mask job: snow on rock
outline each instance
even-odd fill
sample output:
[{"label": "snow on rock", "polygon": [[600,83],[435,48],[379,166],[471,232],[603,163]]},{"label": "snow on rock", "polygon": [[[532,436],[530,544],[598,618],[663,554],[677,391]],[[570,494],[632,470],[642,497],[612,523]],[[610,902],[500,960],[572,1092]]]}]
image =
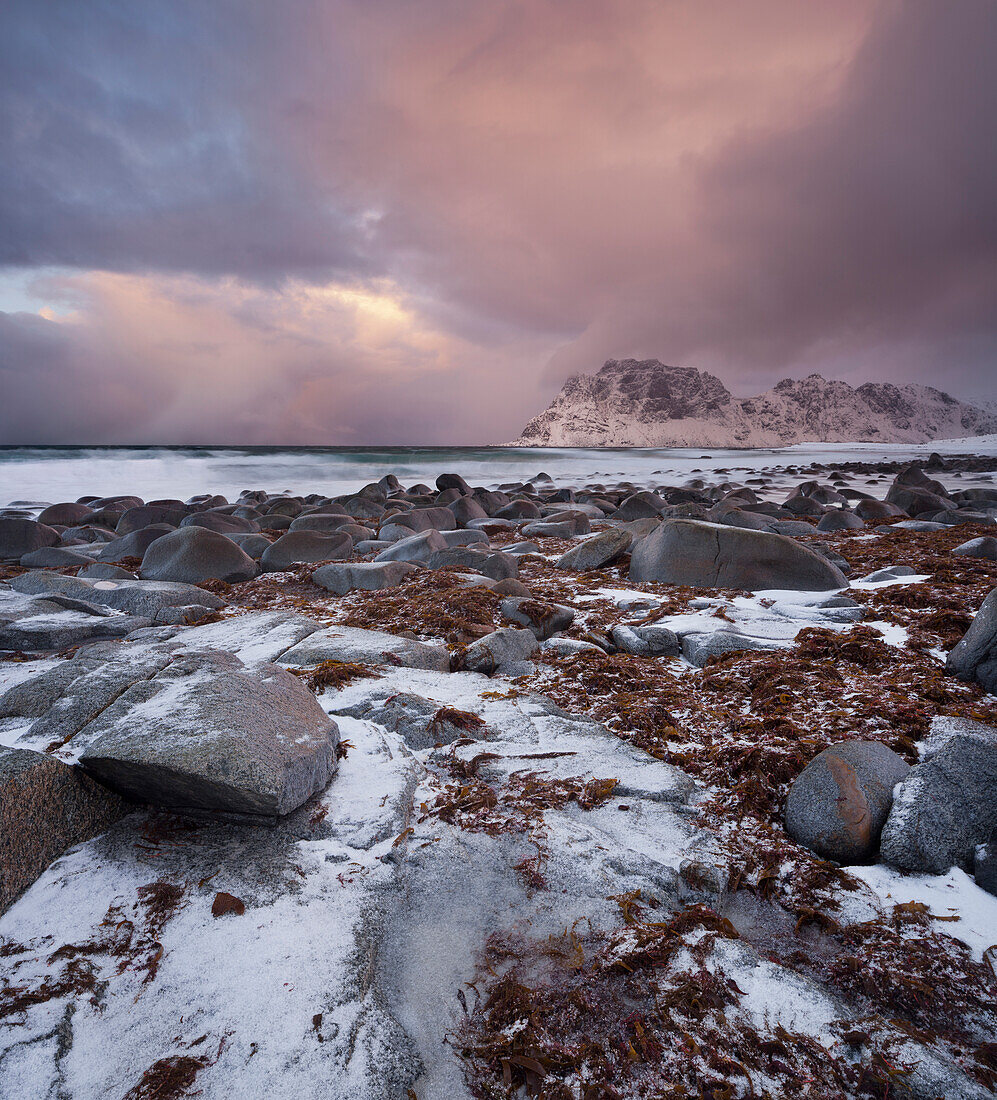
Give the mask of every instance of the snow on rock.
[{"label": "snow on rock", "polygon": [[858,388],[814,374],[803,380],[782,380],[773,389],[753,398],[735,398],[717,377],[693,368],[666,366],[658,360],[608,360],[598,374],[571,376],[548,408],[528,423],[513,445],[565,447],[592,446],[629,447],[768,447],[807,442],[845,442],[920,443],[949,436],[993,432],[997,426],[997,414],[960,402],[932,387],[868,383]]}]

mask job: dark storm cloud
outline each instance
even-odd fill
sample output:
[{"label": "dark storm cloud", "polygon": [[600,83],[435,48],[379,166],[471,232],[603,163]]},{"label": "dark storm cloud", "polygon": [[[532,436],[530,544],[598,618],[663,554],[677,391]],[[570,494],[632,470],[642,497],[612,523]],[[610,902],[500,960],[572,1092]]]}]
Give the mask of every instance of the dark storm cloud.
[{"label": "dark storm cloud", "polygon": [[[306,271],[318,276],[366,269],[354,212],[338,202],[334,178],[320,183],[295,170],[273,138],[293,100],[298,47],[276,5],[182,0],[169,3],[12,0],[0,14],[0,265],[70,265],[79,268],[187,270],[271,279]],[[327,93],[338,95],[335,65],[327,74]]]}]

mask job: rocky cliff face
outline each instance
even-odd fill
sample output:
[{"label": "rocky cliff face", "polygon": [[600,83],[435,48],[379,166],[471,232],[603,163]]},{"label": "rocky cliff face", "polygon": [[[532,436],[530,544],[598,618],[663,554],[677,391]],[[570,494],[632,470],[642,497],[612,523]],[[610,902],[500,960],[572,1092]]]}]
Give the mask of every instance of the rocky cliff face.
[{"label": "rocky cliff face", "polygon": [[734,398],[717,377],[693,368],[665,366],[659,360],[609,360],[597,374],[570,377],[548,409],[530,421],[514,444],[524,446],[720,446],[743,447],[778,446],[803,442],[861,442],[917,443],[997,432],[997,413],[957,401],[948,394],[928,386],[868,383],[857,388],[815,374],[801,380],[785,380],[755,398]]}]

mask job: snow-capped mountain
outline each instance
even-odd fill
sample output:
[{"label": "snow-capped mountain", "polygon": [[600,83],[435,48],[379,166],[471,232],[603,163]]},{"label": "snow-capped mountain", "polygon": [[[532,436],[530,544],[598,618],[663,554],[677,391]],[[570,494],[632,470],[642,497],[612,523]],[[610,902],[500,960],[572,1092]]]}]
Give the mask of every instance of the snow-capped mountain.
[{"label": "snow-capped mountain", "polygon": [[571,376],[548,408],[529,422],[513,445],[526,446],[766,447],[805,442],[862,442],[918,443],[997,432],[997,413],[964,403],[932,387],[869,382],[857,388],[813,374],[802,380],[785,379],[758,397],[736,399],[717,377],[693,368],[667,366],[656,360],[608,360],[598,374]]}]

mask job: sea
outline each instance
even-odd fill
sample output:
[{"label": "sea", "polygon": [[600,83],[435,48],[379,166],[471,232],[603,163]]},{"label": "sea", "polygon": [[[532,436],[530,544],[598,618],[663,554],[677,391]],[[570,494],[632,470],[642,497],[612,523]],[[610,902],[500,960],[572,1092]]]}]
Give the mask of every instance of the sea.
[{"label": "sea", "polygon": [[[930,453],[997,455],[997,435],[919,445],[893,444],[802,444],[781,448],[738,449],[668,448],[367,447],[93,446],[0,447],[0,507],[16,502],[47,503],[71,501],[80,496],[138,495],[146,500],[189,497],[204,493],[221,494],[233,501],[244,489],[333,496],[353,492],[391,472],[406,486],[422,482],[432,486],[440,472],[458,472],[471,484],[492,488],[546,474],[559,487],[630,482],[639,485],[683,485],[695,479],[740,482],[759,477],[770,479],[760,495],[776,497],[800,480],[782,472],[789,466],[925,459]],[[955,486],[993,485],[994,475],[963,475]],[[869,478],[869,489],[882,488],[882,479]],[[850,483],[861,488],[861,478]]]}]

